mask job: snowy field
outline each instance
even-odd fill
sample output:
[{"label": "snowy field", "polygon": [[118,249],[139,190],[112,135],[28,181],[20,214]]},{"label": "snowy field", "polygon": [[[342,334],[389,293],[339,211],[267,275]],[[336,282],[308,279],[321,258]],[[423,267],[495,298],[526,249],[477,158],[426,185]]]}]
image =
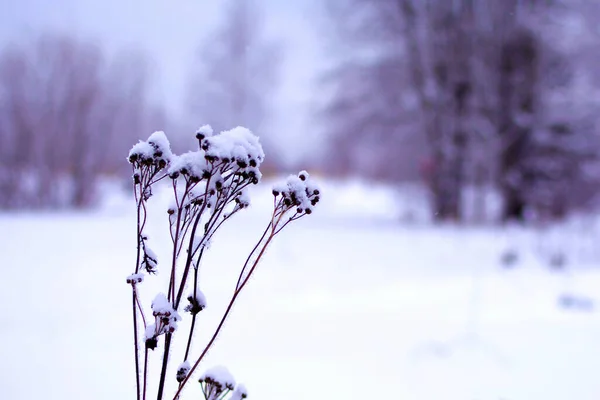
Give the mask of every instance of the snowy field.
[{"label": "snowy field", "polygon": [[[399,223],[401,196],[383,188],[368,188],[361,184],[323,184],[323,206],[277,238],[234,311],[203,367],[223,364],[248,388],[250,400],[384,399],[403,400],[600,400],[600,315],[593,310],[566,310],[557,306],[559,296],[567,292],[588,296],[593,300],[600,296],[600,258],[595,250],[598,243],[593,221],[583,219],[553,233]],[[133,271],[135,237],[133,200],[113,192],[100,210],[95,212],[0,214],[0,300],[3,324],[0,330],[0,398],[8,400],[133,399],[135,394],[132,360],[131,295],[124,278]],[[271,199],[269,193],[258,190],[252,209],[219,232],[201,270],[208,307],[198,316],[202,329],[194,346],[200,349],[213,329],[235,284],[236,273],[266,223]],[[160,258],[169,252],[165,228],[166,212],[149,225],[150,238]],[[546,260],[559,250],[567,256],[567,271],[551,271]],[[506,248],[517,248],[520,259],[512,269],[501,268],[500,258]],[[161,277],[146,279],[141,288],[149,302]],[[182,399],[201,399],[198,384],[191,382]],[[165,199],[158,196],[152,200],[157,210],[164,209]],[[174,382],[174,370],[167,379]]]}]

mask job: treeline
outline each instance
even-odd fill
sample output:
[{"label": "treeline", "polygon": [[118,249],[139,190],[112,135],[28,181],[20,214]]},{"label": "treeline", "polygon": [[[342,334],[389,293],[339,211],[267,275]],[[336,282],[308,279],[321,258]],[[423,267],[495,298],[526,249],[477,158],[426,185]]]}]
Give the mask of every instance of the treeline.
[{"label": "treeline", "polygon": [[114,173],[122,169],[122,156],[137,136],[157,114],[148,100],[144,58],[140,55],[120,55],[109,61],[104,52],[96,44],[65,36],[45,35],[36,40],[5,48],[0,55],[0,208],[82,207],[90,204],[95,196],[95,184],[98,174]]},{"label": "treeline", "polygon": [[465,220],[464,198],[466,188],[478,188],[482,191],[496,190],[503,199],[503,220],[524,219],[532,215],[546,219],[561,218],[571,211],[591,206],[598,192],[600,172],[597,167],[600,145],[598,127],[600,91],[600,58],[595,50],[600,43],[596,20],[600,15],[600,3],[583,0],[404,0],[335,0],[328,9],[334,29],[330,32],[339,56],[336,65],[323,79],[329,94],[321,111],[326,133],[332,137],[331,150],[325,168],[343,174],[358,174],[391,181],[421,180],[426,182],[430,190],[432,215],[437,219]]},{"label": "treeline", "polygon": [[[270,94],[276,85],[280,53],[278,45],[265,40],[260,29],[260,10],[252,0],[231,0],[225,5],[223,21],[206,42],[200,44],[194,65],[190,66],[186,93],[182,93],[181,116],[168,115],[164,104],[151,101],[152,81],[149,58],[139,51],[129,49],[111,57],[96,42],[45,32],[33,40],[18,42],[0,50],[0,209],[89,207],[97,198],[97,182],[104,175],[124,177],[131,173],[124,157],[132,145],[155,130],[168,130],[173,138],[175,150],[189,147],[185,141],[198,126],[207,122],[217,129],[227,129],[243,124],[258,133],[269,135],[268,115]],[[275,154],[269,154],[265,172],[277,169]],[[263,137],[267,148],[270,143]]]}]

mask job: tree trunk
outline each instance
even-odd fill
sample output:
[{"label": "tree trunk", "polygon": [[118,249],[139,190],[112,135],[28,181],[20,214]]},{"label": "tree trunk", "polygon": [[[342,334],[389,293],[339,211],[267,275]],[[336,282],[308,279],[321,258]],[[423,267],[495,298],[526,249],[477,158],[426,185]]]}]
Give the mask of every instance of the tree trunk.
[{"label": "tree trunk", "polygon": [[504,203],[502,217],[503,221],[514,220],[523,220],[526,209],[532,206],[531,186],[535,178],[528,169],[527,162],[532,152],[535,114],[537,103],[536,95],[537,75],[537,45],[536,40],[532,33],[525,31],[517,32],[502,45],[500,58],[499,97],[500,104],[499,125],[499,132],[501,136],[501,145],[499,169],[500,178],[499,182]]}]

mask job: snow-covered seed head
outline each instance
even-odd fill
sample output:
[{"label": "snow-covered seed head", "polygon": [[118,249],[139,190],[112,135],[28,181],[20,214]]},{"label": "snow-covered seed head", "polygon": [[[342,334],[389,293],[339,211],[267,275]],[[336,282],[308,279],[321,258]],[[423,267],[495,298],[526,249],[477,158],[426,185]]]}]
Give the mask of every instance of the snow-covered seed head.
[{"label": "snow-covered seed head", "polygon": [[148,324],[145,330],[145,345],[147,349],[154,350],[157,346],[158,343],[157,338],[156,325],[154,324]]},{"label": "snow-covered seed head", "polygon": [[156,337],[151,337],[153,338],[148,338],[145,340],[145,344],[146,348],[150,350],[154,350],[157,346],[158,345],[158,341]]},{"label": "snow-covered seed head", "polygon": [[299,180],[306,181],[308,179],[309,175],[306,171],[301,171],[298,175],[298,177],[301,179]]},{"label": "snow-covered seed head", "polygon": [[172,306],[163,293],[158,293],[152,302],[151,307],[153,311],[153,315],[156,319],[159,329],[158,334],[169,332],[171,333],[175,331],[177,327],[177,321],[181,320],[181,318],[177,312]]},{"label": "snow-covered seed head", "polygon": [[144,141],[140,141],[132,147],[129,153],[128,158],[129,163],[134,164],[138,164],[151,165],[153,162],[154,147],[150,144]]},{"label": "snow-covered seed head", "polygon": [[235,389],[235,390],[232,394],[230,400],[239,400],[246,399],[248,396],[246,387],[242,384],[238,384]]},{"label": "snow-covered seed head", "polygon": [[134,285],[143,282],[144,276],[142,273],[136,273],[138,274],[133,274],[128,276],[126,280],[126,283]]},{"label": "snow-covered seed head", "polygon": [[191,367],[188,361],[186,361],[179,365],[179,366],[176,373],[176,378],[177,382],[181,383],[187,376],[191,368]]},{"label": "snow-covered seed head", "polygon": [[291,175],[283,182],[278,184],[273,187],[273,195],[276,196],[282,195],[282,199],[279,204],[281,204],[284,212],[291,210],[297,214],[305,215],[312,214],[313,208],[320,200],[319,191],[311,180],[309,174],[305,171],[301,171],[297,176]]},{"label": "snow-covered seed head", "polygon": [[244,160],[237,160],[236,163],[239,168],[247,168],[248,166],[247,162]]},{"label": "snow-covered seed head", "polygon": [[235,385],[235,381],[233,377],[230,373],[225,367],[218,366],[212,368],[208,370],[200,377],[199,382],[204,383],[208,386],[211,386],[218,394],[222,393],[225,389],[234,390]]},{"label": "snow-covered seed head", "polygon": [[152,146],[153,150],[152,157],[156,161],[159,168],[164,168],[168,162],[169,162],[173,155],[170,148],[170,144],[165,134],[161,131],[157,131],[152,134],[148,139],[148,143]]},{"label": "snow-covered seed head", "polygon": [[204,295],[200,290],[196,290],[196,295],[190,294],[187,298],[189,303],[184,310],[191,313],[193,315],[195,315],[206,308],[206,299]]},{"label": "snow-covered seed head", "polygon": [[128,162],[132,164],[133,164],[138,160],[139,156],[139,154],[133,153],[128,156]]},{"label": "snow-covered seed head", "polygon": [[208,125],[202,125],[196,132],[196,138],[201,141],[210,136],[212,136],[213,132],[212,126]]}]

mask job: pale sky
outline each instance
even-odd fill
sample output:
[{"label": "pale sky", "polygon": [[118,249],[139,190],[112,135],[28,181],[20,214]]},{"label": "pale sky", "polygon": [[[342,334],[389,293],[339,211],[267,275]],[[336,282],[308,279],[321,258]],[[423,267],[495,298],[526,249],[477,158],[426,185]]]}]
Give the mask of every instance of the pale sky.
[{"label": "pale sky", "polygon": [[[207,33],[218,23],[223,0],[0,0],[0,45],[49,30],[73,32],[86,38],[99,39],[109,52],[130,46],[143,48],[154,61],[157,95],[164,100],[169,110],[174,114],[181,112],[185,83],[188,78],[194,52]],[[282,84],[279,96],[275,123],[281,130],[281,146],[287,158],[298,158],[304,153],[297,148],[298,139],[305,137],[311,126],[308,104],[314,95],[314,80],[323,60],[322,31],[319,0],[262,0],[265,17],[265,29],[271,37],[275,37],[284,42],[286,58],[282,73]]]}]

